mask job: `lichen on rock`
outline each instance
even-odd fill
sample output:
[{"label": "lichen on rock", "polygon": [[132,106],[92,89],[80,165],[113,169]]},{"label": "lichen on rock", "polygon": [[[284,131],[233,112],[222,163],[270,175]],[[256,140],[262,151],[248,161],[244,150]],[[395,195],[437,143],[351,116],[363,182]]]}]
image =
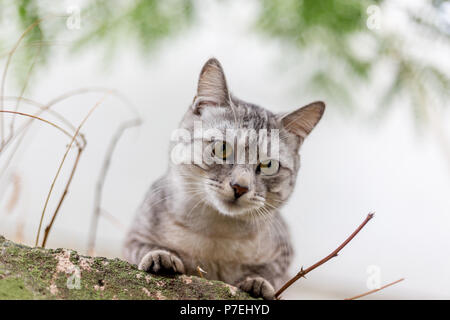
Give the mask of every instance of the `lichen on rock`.
[{"label": "lichen on rock", "polygon": [[101,257],[88,257],[80,255],[75,251],[67,249],[51,249],[33,248],[11,242],[0,236],[0,299],[150,299],[154,300],[171,299],[252,299],[249,295],[232,286],[219,281],[213,281],[193,276],[165,276],[151,275],[139,270],[133,265],[119,259],[109,259]]}]

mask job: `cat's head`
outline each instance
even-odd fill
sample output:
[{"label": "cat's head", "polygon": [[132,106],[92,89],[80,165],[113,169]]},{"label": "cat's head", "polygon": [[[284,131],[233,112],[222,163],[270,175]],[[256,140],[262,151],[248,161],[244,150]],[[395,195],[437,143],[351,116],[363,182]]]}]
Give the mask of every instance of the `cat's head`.
[{"label": "cat's head", "polygon": [[293,190],[300,165],[299,149],[304,140],[320,120],[325,108],[324,102],[315,102],[286,114],[275,114],[265,109],[238,99],[230,94],[222,67],[217,59],[209,59],[201,70],[196,97],[183,119],[179,129],[184,137],[183,143],[172,144],[172,156],[182,154],[183,164],[178,160],[172,168],[184,192],[201,203],[216,209],[220,214],[236,217],[255,215],[267,216],[271,212],[285,203]]}]

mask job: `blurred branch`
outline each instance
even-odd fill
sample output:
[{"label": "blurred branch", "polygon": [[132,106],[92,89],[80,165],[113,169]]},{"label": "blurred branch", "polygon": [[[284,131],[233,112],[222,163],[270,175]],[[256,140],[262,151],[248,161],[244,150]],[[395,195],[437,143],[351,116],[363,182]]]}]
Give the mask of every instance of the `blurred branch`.
[{"label": "blurred branch", "polygon": [[11,178],[11,182],[12,190],[10,198],[6,206],[6,211],[7,213],[11,213],[17,205],[22,187],[20,186],[22,185],[20,176],[16,173],[14,173]]},{"label": "blurred branch", "polygon": [[[93,44],[102,44],[105,48],[104,52],[106,56],[117,52],[117,48],[124,47],[124,43],[133,39],[146,55],[160,41],[179,32],[187,27],[192,23],[194,10],[193,0],[173,0],[169,1],[155,0],[136,0],[132,1],[108,0],[98,0],[90,1],[83,7],[79,8],[80,27],[76,33],[70,32],[67,21],[73,18],[65,12],[69,8],[64,4],[57,8],[59,15],[52,15],[58,17],[64,17],[58,23],[45,28],[40,23],[51,10],[46,8],[45,11],[36,1],[26,0],[20,0],[0,4],[0,29],[3,26],[23,30],[33,24],[36,25],[28,29],[21,50],[20,62],[15,65],[17,69],[14,76],[22,83],[27,68],[35,55],[32,48],[37,44],[42,47],[39,61],[42,66],[51,54],[50,45],[55,43],[54,38],[71,39],[71,49],[75,51]],[[9,32],[5,35],[0,34],[0,44],[12,37],[17,37],[14,33]],[[2,11],[7,12],[5,16],[1,16]]]},{"label": "blurred branch", "polygon": [[[8,54],[6,64],[2,75],[0,87],[0,111],[4,110],[3,109],[4,99],[4,93],[7,73],[13,56],[15,52],[26,35],[37,27],[42,20],[36,20],[33,24],[29,25],[20,37],[16,43],[13,48]],[[0,114],[0,152],[2,149],[4,144],[5,136],[3,118],[3,114]]]},{"label": "blurred branch", "polygon": [[191,0],[175,0],[171,1],[145,0],[129,1],[125,6],[123,1],[99,0],[93,2],[83,10],[83,16],[87,16],[89,20],[89,24],[84,23],[87,29],[77,43],[77,47],[81,47],[88,43],[98,41],[109,42],[113,49],[120,45],[121,41],[127,41],[130,37],[134,37],[143,50],[147,51],[151,47],[159,40],[171,35],[185,27],[191,22],[193,10],[193,5]]},{"label": "blurred branch", "polygon": [[[43,248],[45,248],[48,237],[57,215],[69,190],[69,187],[75,174],[77,168],[83,151],[84,150],[84,146],[77,149],[78,152],[68,179],[64,190],[60,198],[57,206],[49,224],[45,227],[44,234],[42,245]],[[52,189],[51,189],[48,196],[46,202],[46,206],[51,193]],[[44,208],[43,215],[45,212],[45,206]],[[54,181],[56,181],[57,175],[56,177]],[[36,242],[38,242],[38,236]],[[53,188],[54,183],[51,187]],[[61,167],[63,163],[62,160]],[[69,146],[67,150],[69,150]],[[67,151],[66,154],[67,156]],[[38,235],[39,237],[39,232]]]},{"label": "blurred branch", "polygon": [[357,295],[353,297],[344,299],[345,300],[355,300],[360,298],[371,294],[379,291],[396,284],[406,279],[402,278],[400,279],[395,281],[381,287],[377,289],[372,290],[362,294]]},{"label": "blurred branch", "polygon": [[[363,81],[369,82],[371,73],[381,62],[391,61],[400,66],[392,71],[393,83],[380,98],[377,111],[386,111],[396,97],[402,94],[413,97],[415,93],[411,87],[411,82],[416,86],[426,80],[415,76],[411,79],[411,71],[433,75],[434,83],[427,90],[438,96],[447,97],[450,91],[450,76],[440,68],[427,63],[423,57],[412,58],[408,47],[403,44],[403,33],[380,30],[376,32],[367,26],[369,15],[367,11],[370,5],[377,5],[381,15],[384,1],[334,1],[328,0],[322,1],[306,0],[302,1],[292,0],[277,2],[266,0],[260,0],[261,12],[258,19],[257,26],[261,32],[284,42],[298,52],[321,51],[323,56],[313,55],[318,61],[316,71],[309,79],[313,89],[319,93],[336,100],[346,106],[353,102],[351,98],[355,86]],[[436,39],[442,39],[444,44],[450,44],[450,26],[440,21],[442,1],[435,1],[434,6],[429,5],[426,11],[412,12],[405,7],[398,10],[404,10],[412,25],[432,32]],[[351,41],[356,36],[365,35],[374,42],[374,56],[366,60],[360,57],[352,50]],[[415,120],[425,123],[427,119],[420,115],[425,106],[419,106],[414,99],[410,99],[411,110]],[[343,69],[347,81],[342,81],[343,75]],[[418,33],[418,39],[423,35]]]},{"label": "blurred branch", "polygon": [[[103,189],[105,181],[111,162],[112,156],[119,140],[125,131],[130,128],[141,124],[141,119],[135,119],[130,121],[125,122],[118,128],[111,141],[107,150],[96,186],[95,199],[94,210],[93,214],[89,233],[88,250],[88,255],[94,255],[95,245],[98,226],[98,222],[101,214],[107,215],[101,206],[102,200]],[[114,216],[108,215],[112,217]]]},{"label": "blurred branch", "polygon": [[[83,119],[75,132],[69,145],[67,146],[66,151],[59,165],[55,176],[53,180],[49,191],[45,201],[44,207],[42,211],[36,238],[35,246],[38,246],[40,233],[43,221],[48,204],[56,182],[58,178],[64,163],[69,152],[77,138],[81,129],[85,123],[91,115],[101,104],[107,97],[108,93],[106,93],[89,111]],[[44,234],[44,238],[42,243],[42,247],[45,247],[46,242],[51,229],[64,199],[67,193],[70,184],[77,166],[82,149],[80,149],[74,165],[70,176],[65,189],[56,209],[49,224],[46,228]]]},{"label": "blurred branch", "polygon": [[[450,76],[439,67],[432,66],[421,59],[412,59],[400,46],[405,35],[399,32],[392,34],[383,30],[374,31],[367,26],[370,13],[366,10],[375,4],[381,11],[386,1],[380,0],[289,0],[283,1],[257,0],[260,5],[257,18],[256,27],[261,33],[269,36],[270,40],[279,39],[299,52],[320,51],[319,55],[314,55],[318,60],[316,73],[310,77],[311,88],[330,99],[341,101],[340,105],[348,107],[360,107],[353,97],[355,86],[363,81],[370,83],[372,72],[379,63],[387,60],[402,66],[392,73],[393,85],[387,89],[375,103],[382,112],[386,112],[398,96],[406,93],[409,98],[414,95],[408,83],[412,80],[405,78],[404,67],[415,69],[426,68],[434,75],[434,84],[431,88],[434,94],[444,97],[450,92]],[[81,28],[74,35],[71,49],[76,50],[92,45],[103,45],[106,56],[111,55],[130,41],[135,42],[146,55],[162,40],[174,35],[190,26],[196,15],[196,0],[138,0],[126,2],[115,0],[95,0],[80,9]],[[426,11],[413,12],[406,6],[397,9],[404,11],[412,24],[429,31],[437,38],[449,40],[450,27],[444,18],[444,0],[434,0],[428,4]],[[66,35],[67,28],[61,25],[44,28],[40,23],[27,35],[25,44],[21,51],[27,52],[28,60],[33,57],[27,44],[40,42],[46,50],[40,55],[44,62],[49,53],[48,47],[44,44],[51,42],[51,37]],[[10,5],[15,7],[22,28],[42,18],[42,10],[33,1],[22,0]],[[368,59],[361,57],[351,43],[359,35],[368,36],[374,43],[373,57]],[[417,122],[425,122],[424,117],[417,117],[424,109],[411,99],[410,109]],[[414,81],[423,81],[416,77]]]}]

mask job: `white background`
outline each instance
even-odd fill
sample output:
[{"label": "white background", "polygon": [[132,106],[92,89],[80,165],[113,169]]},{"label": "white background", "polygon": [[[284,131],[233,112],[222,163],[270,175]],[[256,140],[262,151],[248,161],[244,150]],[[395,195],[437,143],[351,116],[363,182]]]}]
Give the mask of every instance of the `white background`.
[{"label": "white background", "polygon": [[[261,105],[276,112],[291,110],[315,100],[325,99],[328,107],[324,118],[305,143],[301,151],[302,165],[296,190],[283,213],[290,227],[296,251],[292,272],[311,265],[335,249],[363,220],[369,212],[376,211],[375,217],[359,235],[334,259],[302,279],[285,294],[286,298],[344,298],[367,291],[368,268],[373,265],[380,267],[381,285],[404,277],[405,281],[370,298],[450,298],[450,168],[435,137],[428,130],[416,131],[407,104],[400,101],[385,119],[379,121],[362,114],[350,115],[335,103],[304,89],[300,70],[311,71],[316,67],[305,60],[280,59],[284,54],[283,47],[251,32],[250,27],[255,8],[250,4],[244,7],[234,4],[230,6],[217,4],[205,5],[195,27],[170,40],[163,42],[161,48],[146,57],[125,45],[104,68],[103,51],[94,48],[69,56],[62,45],[51,59],[51,63],[36,74],[32,89],[25,95],[43,103],[74,89],[84,87],[105,87],[117,89],[131,100],[144,120],[141,128],[129,130],[122,138],[117,148],[105,186],[103,206],[127,228],[149,184],[165,172],[168,164],[168,140],[195,94],[197,77],[203,62],[215,55],[223,64],[231,91],[239,97]],[[17,240],[17,226],[25,220],[24,243],[33,244],[44,200],[69,140],[53,129],[40,124],[35,124],[2,184],[5,196],[1,198],[0,233]],[[49,242],[50,247],[71,247],[86,253],[88,229],[93,209],[95,185],[107,146],[118,124],[134,115],[117,100],[109,96],[83,127],[88,144],[67,198],[54,226]],[[124,230],[102,218],[99,228],[97,254],[109,256],[120,256]],[[55,108],[78,125],[89,110],[104,94],[96,93],[77,96]],[[18,204],[11,213],[5,210],[12,174],[20,178],[20,196]],[[361,87],[354,94],[363,111],[373,109],[373,87]],[[74,159],[72,151],[49,207],[46,222],[52,212]],[[447,111],[440,116],[450,137],[450,119]],[[379,72],[377,84],[383,82],[387,69]],[[7,93],[14,95],[13,85],[7,86]]]}]

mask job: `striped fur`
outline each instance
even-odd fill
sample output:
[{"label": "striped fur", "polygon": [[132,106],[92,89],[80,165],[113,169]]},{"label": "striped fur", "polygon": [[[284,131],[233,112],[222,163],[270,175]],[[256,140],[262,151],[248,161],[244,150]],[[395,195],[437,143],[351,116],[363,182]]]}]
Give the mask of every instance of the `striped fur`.
[{"label": "striped fur", "polygon": [[[125,243],[125,256],[127,260],[150,272],[172,271],[195,275],[199,266],[206,271],[205,278],[221,280],[268,299],[273,298],[274,290],[286,280],[288,267],[293,255],[288,229],[281,216],[279,210],[287,201],[294,188],[300,164],[299,149],[303,140],[319,120],[323,110],[323,103],[316,108],[309,106],[307,112],[295,112],[291,115],[276,115],[265,109],[229,95],[222,68],[217,60],[211,58],[201,72],[197,97],[178,126],[193,133],[194,121],[202,121],[204,129],[213,128],[222,131],[243,129],[265,130],[278,129],[280,133],[280,171],[273,176],[263,176],[257,172],[257,164],[221,164],[203,165],[170,163],[167,173],[152,185],[138,211]],[[248,193],[232,203],[233,191],[229,184],[238,180],[248,186]],[[249,144],[248,140],[237,143]],[[193,139],[186,144],[194,143]]]}]

